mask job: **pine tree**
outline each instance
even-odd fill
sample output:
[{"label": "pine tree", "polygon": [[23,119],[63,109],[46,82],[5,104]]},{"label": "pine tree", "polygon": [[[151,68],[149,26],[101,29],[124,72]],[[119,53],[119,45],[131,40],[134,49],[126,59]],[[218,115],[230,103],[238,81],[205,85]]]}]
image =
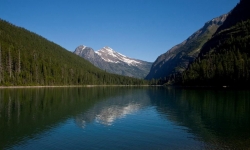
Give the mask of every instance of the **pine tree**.
[{"label": "pine tree", "polygon": [[18,61],[18,74],[20,74],[21,70],[21,61],[20,54],[20,50],[19,48]]},{"label": "pine tree", "polygon": [[2,65],[2,57],[1,44],[0,45],[0,84],[2,82],[3,78],[2,74],[3,70]]},{"label": "pine tree", "polygon": [[8,68],[9,76],[11,79],[12,75],[12,60],[10,51],[10,47],[9,49],[8,58]]}]

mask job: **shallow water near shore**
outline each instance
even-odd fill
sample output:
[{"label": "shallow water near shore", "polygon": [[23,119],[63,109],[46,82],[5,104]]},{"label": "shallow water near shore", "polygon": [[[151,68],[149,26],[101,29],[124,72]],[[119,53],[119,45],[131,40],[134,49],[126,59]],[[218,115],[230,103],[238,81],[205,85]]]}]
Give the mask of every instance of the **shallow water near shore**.
[{"label": "shallow water near shore", "polygon": [[67,88],[54,88],[0,89],[0,149],[248,149],[250,146],[250,90],[215,89],[160,87],[73,87]]}]

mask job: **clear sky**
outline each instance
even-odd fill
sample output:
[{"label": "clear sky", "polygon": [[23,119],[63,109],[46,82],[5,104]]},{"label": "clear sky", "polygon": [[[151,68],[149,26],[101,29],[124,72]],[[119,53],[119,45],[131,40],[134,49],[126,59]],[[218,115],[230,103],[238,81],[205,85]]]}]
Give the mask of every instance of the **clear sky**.
[{"label": "clear sky", "polygon": [[44,37],[47,39],[56,43],[70,51],[74,51],[77,46],[82,45],[91,47],[95,50],[98,50],[105,46],[109,46],[118,52],[130,57],[152,62],[160,55],[164,53],[172,47],[188,38],[192,34],[203,26],[205,22],[228,12],[233,9],[240,0],[0,0],[0,18],[18,26],[23,27]]}]

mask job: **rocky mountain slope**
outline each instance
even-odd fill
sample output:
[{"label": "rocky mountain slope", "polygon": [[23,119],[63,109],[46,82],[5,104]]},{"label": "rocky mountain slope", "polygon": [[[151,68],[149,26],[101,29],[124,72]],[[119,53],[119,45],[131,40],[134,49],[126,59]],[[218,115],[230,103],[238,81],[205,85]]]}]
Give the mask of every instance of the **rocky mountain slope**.
[{"label": "rocky mountain slope", "polygon": [[98,51],[94,51],[92,48],[81,45],[77,47],[73,53],[87,60],[93,64],[101,69],[111,73],[127,76],[139,78],[143,78],[148,74],[150,69],[152,65],[152,63],[136,59],[133,59],[119,53],[113,50],[112,48],[108,47],[104,47]]},{"label": "rocky mountain slope", "polygon": [[165,53],[159,56],[155,62],[153,64],[151,69],[149,73],[146,77],[146,79],[155,79],[164,78],[170,76],[171,74],[180,73],[184,71],[188,66],[189,62],[191,62],[197,57],[200,52],[200,50],[204,43],[215,33],[219,26],[223,24],[223,23],[226,19],[228,15],[226,14],[219,17],[215,18],[210,21],[206,22],[204,26],[193,34],[187,39],[181,43],[175,46],[169,50]]}]

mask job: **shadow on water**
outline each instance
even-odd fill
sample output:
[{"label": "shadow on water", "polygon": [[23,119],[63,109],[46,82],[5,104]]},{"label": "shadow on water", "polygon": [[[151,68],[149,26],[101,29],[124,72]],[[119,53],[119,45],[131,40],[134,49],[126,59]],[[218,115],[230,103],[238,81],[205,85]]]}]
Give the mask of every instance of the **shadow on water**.
[{"label": "shadow on water", "polygon": [[157,111],[160,113],[163,118],[170,120],[176,124],[180,126],[184,126],[188,128],[188,132],[195,134],[198,138],[197,140],[203,141],[208,145],[212,145],[212,148],[237,149],[248,149],[250,145],[250,92],[247,90],[214,89],[196,89],[172,88],[166,87],[168,88],[156,88],[148,91],[152,104],[156,106]]},{"label": "shadow on water", "polygon": [[93,88],[48,88],[26,89],[0,89],[0,149],[8,148],[10,146],[26,140],[24,139],[30,139],[34,138],[50,129],[64,122],[69,118],[77,116],[83,112],[86,111],[95,105],[96,103],[104,100],[111,96],[119,95],[123,92],[122,88],[102,87],[97,87]]}]

